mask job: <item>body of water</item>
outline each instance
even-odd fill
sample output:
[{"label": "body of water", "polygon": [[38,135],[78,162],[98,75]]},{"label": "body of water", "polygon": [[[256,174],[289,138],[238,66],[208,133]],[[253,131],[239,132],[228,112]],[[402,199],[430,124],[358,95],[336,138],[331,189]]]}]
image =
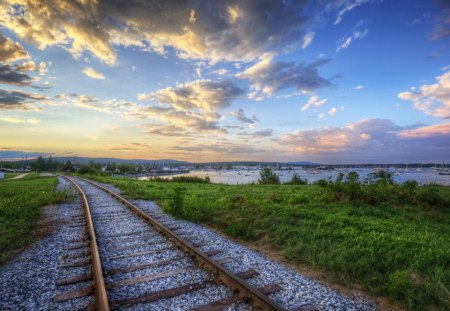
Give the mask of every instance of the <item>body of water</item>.
[{"label": "body of water", "polygon": [[[242,184],[257,183],[260,176],[259,170],[255,169],[256,170],[194,170],[189,173],[164,176],[160,177],[170,179],[176,176],[195,176],[203,178],[208,176],[213,183],[232,184]],[[420,184],[425,184],[434,183],[444,185],[450,185],[450,175],[439,175],[437,171],[430,169],[423,169],[423,171],[417,171],[415,168],[407,171],[392,171],[395,182],[401,183],[407,180],[415,180]],[[303,179],[307,179],[309,184],[321,179],[328,179],[330,176],[333,180],[338,176],[339,171],[326,170],[316,171],[312,171],[300,169],[293,170],[274,170],[275,174],[279,175],[281,183],[289,181],[294,173],[296,173]],[[370,169],[363,168],[359,169],[351,169],[341,170],[345,174],[351,171],[356,171],[359,175],[361,179],[365,178],[368,174],[374,172]],[[139,180],[147,180],[152,177],[140,177]]]}]

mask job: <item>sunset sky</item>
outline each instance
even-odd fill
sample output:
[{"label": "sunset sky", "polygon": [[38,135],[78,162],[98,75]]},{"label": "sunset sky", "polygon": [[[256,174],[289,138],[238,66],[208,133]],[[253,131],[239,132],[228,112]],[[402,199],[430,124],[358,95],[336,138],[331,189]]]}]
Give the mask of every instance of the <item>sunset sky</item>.
[{"label": "sunset sky", "polygon": [[437,162],[450,161],[450,0],[396,0],[270,1],[154,1],[134,0],[112,1],[90,0],[1,0],[0,5],[0,159],[21,155],[51,154],[55,156],[75,156],[186,160],[195,162],[236,160],[285,161],[307,160],[328,163],[406,162],[425,161]]}]

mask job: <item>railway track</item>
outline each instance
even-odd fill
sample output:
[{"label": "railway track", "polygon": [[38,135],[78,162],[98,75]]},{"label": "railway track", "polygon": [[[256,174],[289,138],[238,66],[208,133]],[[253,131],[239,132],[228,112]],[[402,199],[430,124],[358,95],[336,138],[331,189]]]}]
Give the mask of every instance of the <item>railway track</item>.
[{"label": "railway track", "polygon": [[90,265],[90,270],[59,280],[57,285],[69,288],[53,298],[57,309],[59,303],[74,299],[92,298],[86,308],[103,310],[135,308],[160,310],[187,309],[200,311],[207,310],[223,310],[237,302],[247,304],[258,310],[285,310],[266,295],[282,290],[278,284],[271,284],[258,288],[251,287],[245,280],[259,275],[257,271],[251,269],[235,273],[225,268],[225,264],[234,259],[227,257],[221,257],[222,250],[214,245],[206,245],[200,240],[190,240],[176,227],[168,225],[146,213],[119,195],[94,182],[80,178],[64,177],[72,183],[80,196],[83,206],[83,215],[77,215],[72,226],[81,228],[83,232],[77,238],[70,240],[66,249],[72,252],[63,259],[71,258],[70,262],[61,264],[61,268],[68,269]]}]

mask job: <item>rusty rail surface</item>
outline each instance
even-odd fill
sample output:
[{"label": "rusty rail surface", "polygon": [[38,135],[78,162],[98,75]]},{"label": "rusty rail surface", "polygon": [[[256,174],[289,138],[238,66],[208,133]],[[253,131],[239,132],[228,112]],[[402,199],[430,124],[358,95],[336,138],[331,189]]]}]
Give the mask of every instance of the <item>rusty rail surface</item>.
[{"label": "rusty rail surface", "polygon": [[216,280],[231,288],[241,302],[247,303],[260,310],[285,310],[283,307],[268,297],[259,290],[250,286],[250,285],[235,274],[204,254],[190,243],[174,233],[165,226],[119,195],[108,189],[92,181],[81,177],[76,177],[106,192],[119,201],[147,222],[159,232],[167,237],[171,240],[182,250],[197,262],[199,266],[207,270],[215,276]]},{"label": "rusty rail surface", "polygon": [[98,247],[97,243],[95,230],[91,214],[90,209],[86,196],[82,190],[75,181],[70,178],[66,176],[60,175],[74,185],[82,200],[84,212],[85,214],[88,228],[88,232],[90,239],[90,246],[93,277],[94,293],[96,305],[96,309],[102,311],[106,311],[110,310],[106,289],[102,268]]}]

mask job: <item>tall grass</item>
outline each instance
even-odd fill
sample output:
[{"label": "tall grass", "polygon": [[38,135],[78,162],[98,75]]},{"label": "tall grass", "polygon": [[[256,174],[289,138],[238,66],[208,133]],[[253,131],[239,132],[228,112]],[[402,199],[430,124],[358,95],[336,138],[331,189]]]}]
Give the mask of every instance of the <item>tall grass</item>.
[{"label": "tall grass", "polygon": [[54,177],[43,177],[31,176],[23,179],[0,181],[0,265],[5,262],[19,249],[34,241],[35,237],[32,233],[36,226],[41,214],[41,207],[48,204],[59,203],[71,197],[71,193],[67,191],[58,191],[56,188],[58,180]]}]

